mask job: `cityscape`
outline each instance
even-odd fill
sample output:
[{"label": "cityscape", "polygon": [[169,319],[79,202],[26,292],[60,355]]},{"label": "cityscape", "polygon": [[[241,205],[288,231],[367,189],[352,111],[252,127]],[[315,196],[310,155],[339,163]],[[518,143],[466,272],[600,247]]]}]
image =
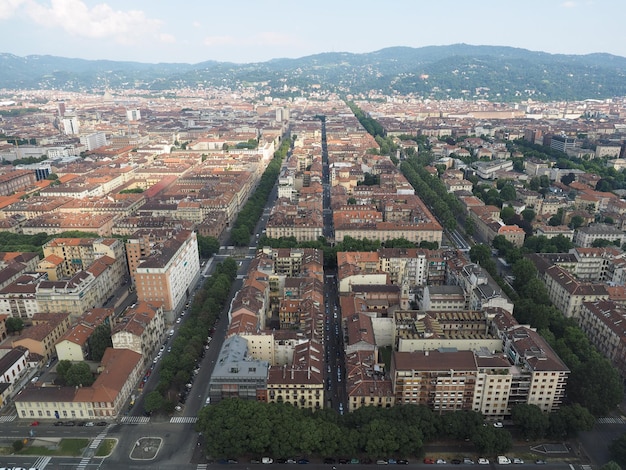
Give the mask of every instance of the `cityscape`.
[{"label": "cityscape", "polygon": [[626,418],[622,413],[626,358],[626,98],[621,97],[568,100],[494,101],[487,90],[476,90],[471,99],[443,99],[373,90],[355,92],[321,84],[282,84],[276,89],[259,79],[256,83],[175,87],[156,91],[139,87],[62,90],[48,87],[0,90],[0,467],[9,468],[186,468],[200,470],[225,465],[248,470],[251,465],[307,465],[329,469],[339,465],[545,465],[553,469],[617,469],[626,463]]}]

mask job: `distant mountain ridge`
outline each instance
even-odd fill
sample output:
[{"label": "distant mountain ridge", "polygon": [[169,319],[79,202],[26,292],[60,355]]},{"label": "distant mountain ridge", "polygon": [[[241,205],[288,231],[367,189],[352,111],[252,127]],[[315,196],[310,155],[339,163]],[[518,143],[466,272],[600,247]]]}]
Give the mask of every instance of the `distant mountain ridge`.
[{"label": "distant mountain ridge", "polygon": [[133,62],[76,59],[43,55],[20,57],[10,54],[0,54],[0,88],[15,89],[54,89],[80,91],[95,91],[138,88],[159,91],[182,87],[209,86],[226,86],[231,88],[251,84],[271,87],[272,96],[298,96],[309,91],[313,85],[344,94],[378,90],[384,94],[413,94],[424,98],[441,99],[451,98],[484,99],[495,101],[517,101],[531,98],[538,101],[559,100],[602,99],[626,95],[626,58],[603,53],[580,55],[551,54],[510,47],[456,44],[447,46],[430,46],[419,48],[393,47],[362,54],[334,52],[318,54],[295,59],[273,59],[265,62],[242,64],[208,61],[195,64],[175,63],[152,64]]}]

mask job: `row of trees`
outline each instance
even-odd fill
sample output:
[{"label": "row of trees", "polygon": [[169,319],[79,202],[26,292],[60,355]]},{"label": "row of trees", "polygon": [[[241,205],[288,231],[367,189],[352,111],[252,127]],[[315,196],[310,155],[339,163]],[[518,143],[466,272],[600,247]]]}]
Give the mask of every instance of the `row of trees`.
[{"label": "row of trees", "polygon": [[204,344],[211,329],[220,315],[229,297],[230,289],[237,272],[237,264],[231,257],[216,266],[214,273],[205,283],[196,296],[187,319],[181,326],[178,334],[172,345],[172,351],[161,360],[159,381],[155,390],[146,395],[144,407],[147,412],[163,411],[172,412],[177,404],[180,392],[191,377],[197,361],[203,351]]},{"label": "row of trees", "polygon": [[59,234],[54,234],[40,233],[32,235],[28,235],[4,231],[0,231],[0,251],[5,252],[12,252],[16,251],[25,252],[33,252],[38,253],[40,257],[43,257],[43,251],[42,246],[49,241],[55,238],[70,238],[74,237],[81,238],[99,238],[98,234],[94,233],[75,231],[70,231]]},{"label": "row of trees", "polygon": [[371,252],[383,247],[390,248],[413,248],[438,249],[438,243],[423,241],[417,244],[403,238],[388,240],[382,242],[379,240],[361,239],[357,239],[347,236],[343,240],[333,245],[329,244],[325,238],[321,237],[315,241],[310,241],[300,242],[294,237],[282,237],[278,239],[273,239],[263,235],[259,240],[259,246],[268,246],[274,248],[315,248],[323,251],[324,255],[324,266],[327,268],[333,268],[337,266],[337,253],[347,251],[356,251]]},{"label": "row of trees", "polygon": [[439,416],[426,406],[408,405],[398,405],[390,408],[364,407],[342,416],[331,410],[325,409],[314,412],[282,403],[263,403],[232,398],[201,409],[196,427],[206,438],[206,454],[216,457],[251,456],[272,456],[276,458],[291,458],[299,456],[338,457],[368,457],[372,458],[421,456],[426,443],[439,439],[471,440],[477,451],[489,456],[505,452],[512,446],[512,437],[508,431],[484,425],[482,414],[469,411],[449,412]]},{"label": "row of trees", "polygon": [[452,230],[456,228],[456,214],[461,214],[463,209],[459,201],[453,194],[449,193],[441,180],[437,177],[429,173],[423,166],[424,162],[418,157],[410,157],[401,164],[401,171],[425,204],[432,210],[434,214],[447,230]]},{"label": "row of trees", "polygon": [[250,238],[262,213],[279,174],[282,162],[290,148],[292,141],[289,139],[284,139],[279,148],[274,154],[273,158],[266,168],[254,193],[248,200],[238,215],[233,227],[231,234],[231,243],[237,246],[249,246]]}]

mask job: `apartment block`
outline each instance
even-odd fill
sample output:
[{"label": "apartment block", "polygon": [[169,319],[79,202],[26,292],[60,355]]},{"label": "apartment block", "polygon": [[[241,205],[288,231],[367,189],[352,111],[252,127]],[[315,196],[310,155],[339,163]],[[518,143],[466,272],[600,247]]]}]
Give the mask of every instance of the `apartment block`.
[{"label": "apartment block", "polygon": [[164,312],[171,312],[184,303],[190,294],[189,289],[199,276],[200,268],[197,239],[195,233],[182,230],[173,237],[151,248],[151,253],[141,259],[138,265],[130,275],[134,277],[138,300],[153,303],[162,303]]}]

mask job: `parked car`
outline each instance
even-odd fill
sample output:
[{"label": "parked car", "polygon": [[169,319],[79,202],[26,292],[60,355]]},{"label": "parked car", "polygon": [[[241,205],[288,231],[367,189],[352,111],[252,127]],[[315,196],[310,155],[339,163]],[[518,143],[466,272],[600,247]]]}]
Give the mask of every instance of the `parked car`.
[{"label": "parked car", "polygon": [[519,458],[513,458],[513,464],[524,464],[524,460]]},{"label": "parked car", "polygon": [[304,458],[297,460],[298,465],[299,464],[309,464],[309,460]]},{"label": "parked car", "polygon": [[479,458],[478,460],[478,464],[483,465],[489,465],[489,460],[485,458]]},{"label": "parked car", "polygon": [[104,421],[99,421],[101,422],[97,422],[96,425],[97,426],[107,426],[108,423]]},{"label": "parked car", "polygon": [[376,461],[376,464],[381,465],[386,465],[388,464],[387,460],[381,459],[380,459]]},{"label": "parked car", "polygon": [[473,465],[475,463],[472,459],[465,457],[463,460],[463,464],[468,464]]},{"label": "parked car", "polygon": [[424,458],[423,462],[426,464],[435,464],[435,460],[432,458],[427,458],[429,457],[425,458]]},{"label": "parked car", "polygon": [[38,426],[40,423],[38,421],[35,421],[31,422],[30,426]]},{"label": "parked car", "polygon": [[61,421],[57,421],[52,424],[55,426],[63,426],[64,423]]},{"label": "parked car", "polygon": [[537,464],[542,465],[547,463],[547,461],[542,459],[538,459],[534,462]]},{"label": "parked car", "polygon": [[440,458],[438,459],[437,459],[435,463],[438,464],[447,464],[447,461],[444,459]]},{"label": "parked car", "polygon": [[501,421],[497,421],[493,423],[493,426],[497,428],[503,428],[503,423]]},{"label": "parked car", "polygon": [[77,424],[73,421],[69,421],[64,423],[64,426],[74,426]]},{"label": "parked car", "polygon": [[273,459],[269,457],[263,457],[261,461],[263,465],[264,464],[271,464],[273,463]]},{"label": "parked car", "polygon": [[405,459],[398,459],[397,462],[398,465],[408,465],[409,463],[409,461]]},{"label": "parked car", "polygon": [[452,464],[457,465],[461,464],[463,462],[459,459],[452,459],[451,462]]},{"label": "parked car", "polygon": [[334,458],[328,457],[326,458],[324,458],[324,464],[335,464],[336,462]]}]

